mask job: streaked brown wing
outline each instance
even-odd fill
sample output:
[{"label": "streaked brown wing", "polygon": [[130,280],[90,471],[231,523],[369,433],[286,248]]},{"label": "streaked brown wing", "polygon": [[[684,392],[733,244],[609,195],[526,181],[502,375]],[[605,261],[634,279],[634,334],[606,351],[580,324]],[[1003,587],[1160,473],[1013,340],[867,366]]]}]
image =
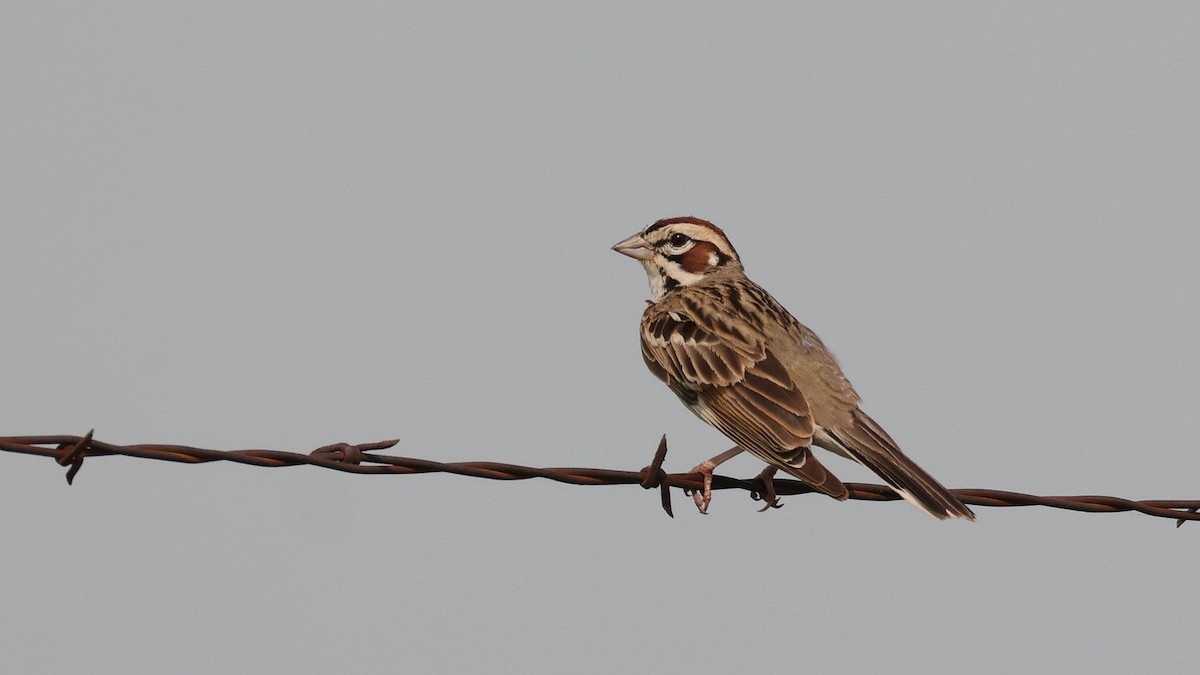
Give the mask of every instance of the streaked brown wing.
[{"label": "streaked brown wing", "polygon": [[809,405],[783,365],[773,353],[766,349],[762,338],[706,315],[704,308],[679,302],[681,311],[649,307],[643,321],[642,342],[643,357],[651,371],[690,402],[699,397],[712,401],[732,421],[753,434],[758,445],[788,448],[808,444],[815,429]]},{"label": "streaked brown wing", "polygon": [[734,345],[722,340],[714,333],[703,328],[689,317],[675,312],[663,311],[650,314],[648,309],[642,332],[642,352],[648,367],[661,379],[674,389],[679,386],[696,391],[707,386],[726,386],[741,380],[746,370],[762,359],[764,354],[761,345],[746,343]]},{"label": "streaked brown wing", "polygon": [[648,307],[643,323],[642,352],[648,368],[662,380],[697,414],[760,459],[783,469],[828,494],[841,498],[846,492],[844,486],[821,466],[809,450],[816,427],[807,401],[775,354],[765,348],[763,339],[718,317],[706,316],[703,308],[693,303],[674,303],[669,307]]},{"label": "streaked brown wing", "polygon": [[766,352],[763,360],[747,368],[741,381],[724,386],[706,388],[699,393],[700,399],[719,417],[736,430],[735,439],[757,449],[769,450],[785,463],[791,463],[791,450],[810,444],[815,428],[807,402],[801,392],[788,380],[778,381],[771,372],[782,367],[772,353]]},{"label": "streaked brown wing", "polygon": [[[810,449],[815,426],[806,401],[798,388],[783,386],[769,378],[760,376],[758,367],[748,369],[742,382],[723,387],[713,387],[699,392],[699,398],[705,410],[701,415],[742,447],[769,464],[776,466],[824,493],[839,499],[846,499],[848,492],[844,485],[813,456]],[[772,362],[779,363],[768,351],[766,357],[760,364],[770,368]]]}]

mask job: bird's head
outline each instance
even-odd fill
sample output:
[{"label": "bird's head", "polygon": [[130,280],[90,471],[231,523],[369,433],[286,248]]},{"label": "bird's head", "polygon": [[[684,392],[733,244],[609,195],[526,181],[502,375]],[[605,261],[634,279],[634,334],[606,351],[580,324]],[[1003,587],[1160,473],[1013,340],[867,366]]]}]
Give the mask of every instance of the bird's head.
[{"label": "bird's head", "polygon": [[662,219],[648,226],[638,233],[614,245],[613,250],[639,260],[646,271],[654,300],[658,300],[671,291],[728,273],[741,273],[742,267],[738,254],[722,230],[710,222],[689,216]]}]

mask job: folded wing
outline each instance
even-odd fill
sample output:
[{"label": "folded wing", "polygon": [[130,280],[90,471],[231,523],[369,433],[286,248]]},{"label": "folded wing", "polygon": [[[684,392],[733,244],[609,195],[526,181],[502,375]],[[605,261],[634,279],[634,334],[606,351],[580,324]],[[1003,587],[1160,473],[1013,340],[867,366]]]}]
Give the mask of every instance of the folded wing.
[{"label": "folded wing", "polygon": [[706,313],[697,303],[676,302],[648,308],[642,336],[642,355],[649,369],[672,389],[692,411],[760,459],[782,469],[821,492],[843,500],[847,494],[845,486],[819,463],[809,450],[816,427],[809,404],[778,358],[765,347],[765,340],[747,329]]}]

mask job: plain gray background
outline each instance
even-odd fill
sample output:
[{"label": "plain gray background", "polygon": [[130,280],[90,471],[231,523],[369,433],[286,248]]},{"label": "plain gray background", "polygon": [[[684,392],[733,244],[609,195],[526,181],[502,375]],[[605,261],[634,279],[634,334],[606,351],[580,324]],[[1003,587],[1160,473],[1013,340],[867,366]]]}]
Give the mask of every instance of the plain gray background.
[{"label": "plain gray background", "polygon": [[[656,218],[693,213],[726,228],[752,275],[833,348],[873,414],[915,459],[950,486],[1150,498],[1200,498],[1196,289],[1200,279],[1200,12],[1193,3],[463,4],[73,3],[8,3],[0,21],[0,206],[3,330],[0,336],[0,435],[85,433],[106,441],[295,450],[400,437],[395,454],[435,459],[640,469],[664,431],[672,442],[667,469],[682,471],[729,444],[687,412],[640,363],[636,327],[647,291],[641,267],[608,248]],[[745,493],[719,492],[707,518],[676,494],[676,519],[663,516],[652,491],[440,476],[360,477],[309,468],[278,469],[90,459],[70,489],[53,460],[0,453],[0,654],[9,672],[677,672],[875,670],[894,672],[1195,672],[1199,530],[1148,517],[980,507],[978,524],[934,522],[910,506],[789,497],[784,509],[760,515]],[[846,480],[869,480],[861,469],[833,457],[826,463]],[[741,457],[721,472],[750,477],[762,467]]]}]

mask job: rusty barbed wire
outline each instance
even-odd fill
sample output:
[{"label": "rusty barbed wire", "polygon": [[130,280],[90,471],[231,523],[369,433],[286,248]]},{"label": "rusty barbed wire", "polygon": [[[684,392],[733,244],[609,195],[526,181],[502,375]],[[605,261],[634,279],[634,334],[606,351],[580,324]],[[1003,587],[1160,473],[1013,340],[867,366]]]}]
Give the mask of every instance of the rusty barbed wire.
[{"label": "rusty barbed wire", "polygon": [[[193,464],[223,461],[266,467],[278,467],[307,465],[357,474],[396,474],[445,473],[497,480],[519,480],[542,478],[575,485],[639,485],[646,489],[659,488],[663,510],[673,518],[670,487],[692,492],[702,488],[702,476],[697,473],[668,473],[661,468],[667,452],[666,436],[662,436],[651,463],[638,471],[585,468],[538,468],[495,462],[445,462],[372,453],[397,445],[397,439],[360,444],[341,443],[324,446],[308,453],[256,449],[225,451],[178,445],[144,444],[122,446],[95,440],[91,431],[83,436],[68,435],[0,437],[0,451],[51,457],[67,468],[66,480],[71,485],[87,457],[123,456]],[[1000,490],[970,488],[949,490],[965,503],[974,506],[999,507],[1039,506],[1086,512],[1107,513],[1132,511],[1155,517],[1175,519],[1177,527],[1190,520],[1200,520],[1200,500],[1135,500],[1106,496],[1040,496]],[[895,501],[901,497],[886,485],[847,482],[850,500]],[[760,500],[765,486],[759,478],[742,479],[713,475],[713,490],[740,489],[749,491],[753,499]],[[775,493],[779,496],[809,494],[814,490],[798,480],[774,479]]]}]

